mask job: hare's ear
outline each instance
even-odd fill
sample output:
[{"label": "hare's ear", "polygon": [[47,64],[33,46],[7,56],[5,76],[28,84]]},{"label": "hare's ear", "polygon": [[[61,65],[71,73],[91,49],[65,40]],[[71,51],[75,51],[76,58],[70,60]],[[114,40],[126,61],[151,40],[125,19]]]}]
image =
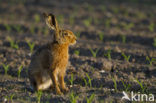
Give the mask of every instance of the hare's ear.
[{"label": "hare's ear", "polygon": [[46,23],[48,26],[49,27],[53,30],[56,31],[60,30],[59,29],[59,27],[56,19],[54,15],[52,14],[43,13],[43,15],[45,19]]}]

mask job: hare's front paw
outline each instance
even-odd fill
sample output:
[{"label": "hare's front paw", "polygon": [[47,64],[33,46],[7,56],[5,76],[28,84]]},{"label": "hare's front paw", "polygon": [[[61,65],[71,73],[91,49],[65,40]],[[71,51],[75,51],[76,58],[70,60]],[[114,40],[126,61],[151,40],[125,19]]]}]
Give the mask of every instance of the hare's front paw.
[{"label": "hare's front paw", "polygon": [[56,90],[56,94],[60,95],[64,95],[63,94],[60,90]]},{"label": "hare's front paw", "polygon": [[59,88],[55,88],[55,90],[56,94],[60,95],[64,95],[63,94],[60,90]]},{"label": "hare's front paw", "polygon": [[62,88],[63,93],[66,93],[70,90],[66,87],[64,88]]}]

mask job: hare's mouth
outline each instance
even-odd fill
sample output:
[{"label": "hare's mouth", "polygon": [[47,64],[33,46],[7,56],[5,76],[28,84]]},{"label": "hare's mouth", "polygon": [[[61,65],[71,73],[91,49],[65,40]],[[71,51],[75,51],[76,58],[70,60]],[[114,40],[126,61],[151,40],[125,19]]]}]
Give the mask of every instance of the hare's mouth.
[{"label": "hare's mouth", "polygon": [[76,40],[73,40],[71,44],[71,45],[75,45],[76,44]]}]

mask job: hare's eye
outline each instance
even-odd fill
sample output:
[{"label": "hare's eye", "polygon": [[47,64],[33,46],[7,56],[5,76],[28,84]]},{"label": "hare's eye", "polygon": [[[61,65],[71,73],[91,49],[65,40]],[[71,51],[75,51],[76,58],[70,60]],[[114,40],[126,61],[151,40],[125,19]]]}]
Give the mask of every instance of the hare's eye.
[{"label": "hare's eye", "polygon": [[69,33],[65,33],[63,34],[67,36],[68,34]]}]

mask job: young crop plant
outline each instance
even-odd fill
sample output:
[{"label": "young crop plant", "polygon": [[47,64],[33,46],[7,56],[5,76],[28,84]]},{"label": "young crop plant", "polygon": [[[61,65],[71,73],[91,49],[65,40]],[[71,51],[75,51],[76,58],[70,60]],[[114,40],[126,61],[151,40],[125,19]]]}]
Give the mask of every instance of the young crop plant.
[{"label": "young crop plant", "polygon": [[99,32],[99,38],[102,42],[103,41],[104,35],[104,33],[103,32]]},{"label": "young crop plant", "polygon": [[113,7],[112,9],[113,13],[118,14],[119,13],[119,9],[117,7]]},{"label": "young crop plant", "polygon": [[106,54],[103,55],[106,56],[110,61],[111,59],[111,50],[109,49]]},{"label": "young crop plant", "polygon": [[121,35],[121,37],[122,43],[126,43],[126,36],[125,35]]},{"label": "young crop plant", "polygon": [[5,96],[5,101],[7,101],[7,103],[13,103],[13,100],[14,94],[10,95],[12,96]]},{"label": "young crop plant", "polygon": [[115,78],[112,78],[114,84],[114,88],[117,93],[118,88],[117,90],[117,83]]},{"label": "young crop plant", "polygon": [[128,92],[131,86],[131,84],[127,84],[123,82],[125,81],[121,81],[124,87],[126,93],[127,92]]},{"label": "young crop plant", "polygon": [[30,53],[34,52],[33,51],[35,46],[35,43],[31,43],[28,41],[27,40],[28,47],[29,45]]},{"label": "young crop plant", "polygon": [[88,84],[87,80],[83,77],[82,77],[84,81],[86,87]]},{"label": "young crop plant", "polygon": [[77,32],[76,35],[77,38],[80,38],[80,32]]},{"label": "young crop plant", "polygon": [[92,18],[90,17],[87,19],[83,20],[84,25],[87,27],[89,27],[90,26],[92,22]]},{"label": "young crop plant", "polygon": [[69,21],[70,25],[73,25],[74,23],[74,17],[76,16],[72,15],[69,17]]},{"label": "young crop plant", "polygon": [[131,56],[131,55],[126,56],[124,53],[120,54],[124,57],[124,61],[125,59],[128,63],[129,61],[129,60]]},{"label": "young crop plant", "polygon": [[154,38],[153,41],[153,46],[156,47],[156,38]]},{"label": "young crop plant", "polygon": [[38,91],[37,91],[36,95],[37,93],[37,103],[40,103],[41,98],[42,94],[42,91],[40,90]]},{"label": "young crop plant", "polygon": [[99,50],[100,49],[96,49],[95,51],[91,48],[89,48],[89,49],[93,56],[94,57],[96,58],[97,54]]},{"label": "young crop plant", "polygon": [[82,77],[84,81],[86,87],[87,86],[92,87],[92,80],[88,74],[86,72],[86,75],[87,79],[83,77]]},{"label": "young crop plant", "polygon": [[35,13],[34,18],[35,22],[38,23],[40,22],[40,15],[36,14]]},{"label": "young crop plant", "polygon": [[139,91],[143,93],[147,92],[147,87],[143,85],[143,82],[136,79],[136,81],[139,85],[141,87],[141,91]]},{"label": "young crop plant", "polygon": [[86,96],[87,103],[93,103],[93,101],[95,96],[94,92],[90,97],[87,98]]},{"label": "young crop plant", "polygon": [[30,30],[31,34],[35,34],[35,26],[31,25],[31,26]]},{"label": "young crop plant", "polygon": [[42,29],[42,31],[45,36],[49,34],[49,29],[46,27]]},{"label": "young crop plant", "polygon": [[12,28],[11,27],[9,24],[4,24],[5,27],[8,32],[10,32]]},{"label": "young crop plant", "polygon": [[105,25],[108,29],[111,25],[111,19],[107,19],[105,22]]},{"label": "young crop plant", "polygon": [[71,79],[69,80],[71,85],[73,85],[74,77],[72,73],[71,75]]},{"label": "young crop plant", "polygon": [[10,97],[10,101],[13,102],[13,99],[14,95],[13,93]]},{"label": "young crop plant", "polygon": [[58,15],[57,18],[59,24],[64,24],[64,16],[62,15]]},{"label": "young crop plant", "polygon": [[9,69],[9,65],[3,64],[1,65],[3,66],[5,73],[6,76]]},{"label": "young crop plant", "polygon": [[151,66],[154,64],[152,63],[156,61],[156,58],[152,58],[150,59],[147,55],[146,57],[146,61],[148,61],[150,66]]},{"label": "young crop plant", "polygon": [[87,3],[87,7],[89,12],[93,12],[94,11],[94,7],[92,5],[88,4]]},{"label": "young crop plant", "polygon": [[77,103],[77,101],[79,97],[78,94],[76,97],[76,94],[74,94],[73,90],[70,95],[70,103]]},{"label": "young crop plant", "polygon": [[134,23],[130,22],[132,23],[126,24],[124,24],[124,28],[127,30],[128,30],[134,27]]},{"label": "young crop plant", "polygon": [[88,83],[91,88],[92,86],[92,80],[88,74],[87,72],[86,75],[88,79],[88,82],[87,85]]},{"label": "young crop plant", "polygon": [[106,7],[104,5],[100,5],[100,8],[102,11],[106,11]]},{"label": "young crop plant", "polygon": [[80,52],[79,50],[75,50],[74,53],[75,54],[79,56]]},{"label": "young crop plant", "polygon": [[14,27],[18,33],[23,33],[23,30],[22,30],[20,25],[15,25]]},{"label": "young crop plant", "polygon": [[155,24],[154,23],[150,23],[150,25],[148,27],[149,31],[152,32],[154,31]]},{"label": "young crop plant", "polygon": [[23,69],[23,66],[21,64],[18,69],[17,75],[18,73],[18,78],[20,78],[22,69]]},{"label": "young crop plant", "polygon": [[10,42],[10,46],[15,49],[19,49],[19,48],[18,44],[11,39],[9,40]]}]

